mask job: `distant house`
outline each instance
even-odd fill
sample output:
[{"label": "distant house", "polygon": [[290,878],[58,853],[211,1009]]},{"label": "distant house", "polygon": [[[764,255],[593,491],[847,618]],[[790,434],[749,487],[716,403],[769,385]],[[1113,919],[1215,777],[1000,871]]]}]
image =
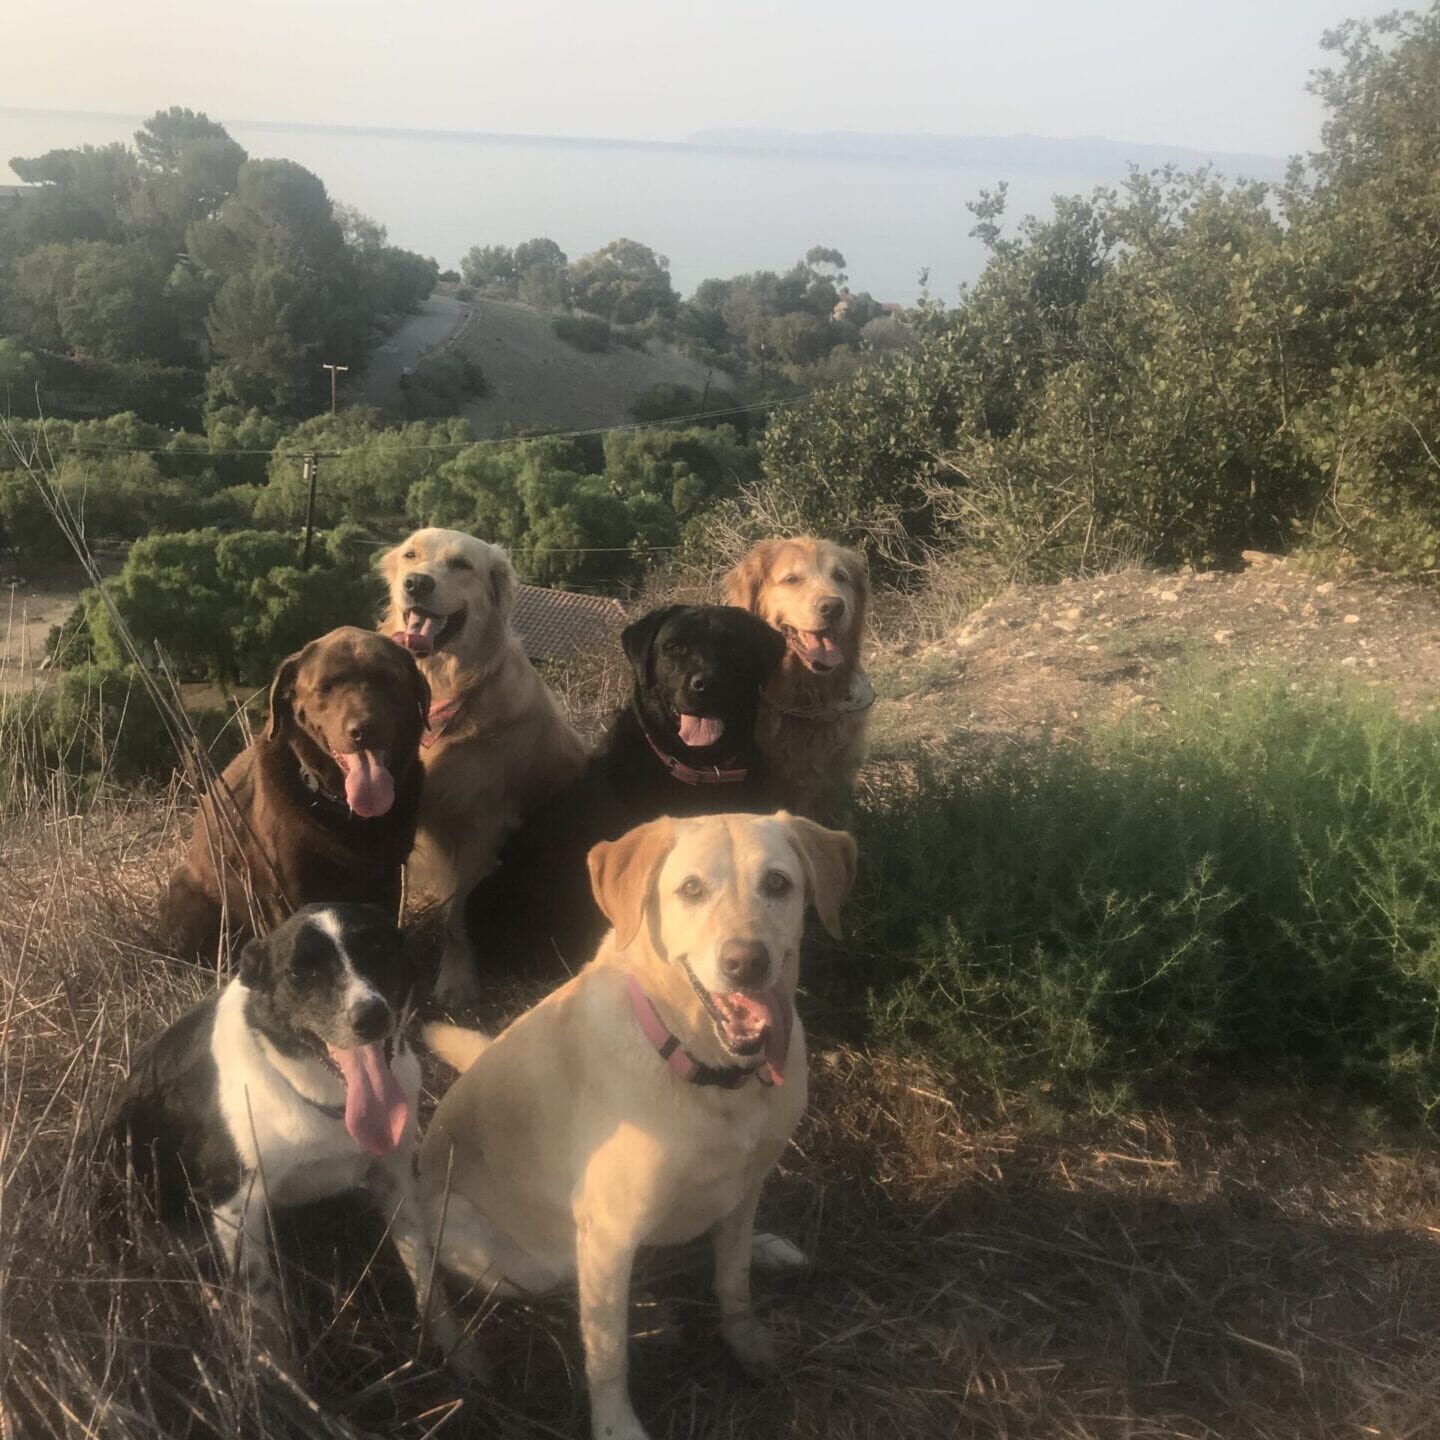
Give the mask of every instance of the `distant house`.
[{"label": "distant house", "polygon": [[[840,293],[840,298],[832,309],[832,320],[837,323],[845,319],[854,301],[858,298],[847,288]],[[877,302],[879,310],[883,315],[903,319],[906,308],[903,304],[892,302]]]},{"label": "distant house", "polygon": [[628,618],[625,607],[614,598],[520,585],[512,621],[530,660],[535,661],[569,659],[578,654],[612,645]]}]

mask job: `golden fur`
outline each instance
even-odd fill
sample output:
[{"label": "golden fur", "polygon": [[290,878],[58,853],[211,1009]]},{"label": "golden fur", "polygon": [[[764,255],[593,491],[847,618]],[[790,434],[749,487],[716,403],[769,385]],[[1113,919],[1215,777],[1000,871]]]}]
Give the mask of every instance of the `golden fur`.
[{"label": "golden fur", "polygon": [[753,1076],[734,1089],[689,1084],[670,1069],[637,1023],[627,988],[633,975],[682,1046],[701,1063],[734,1065],[694,985],[724,994],[723,965],[730,946],[763,946],[765,971],[753,991],[777,985],[793,1000],[807,903],[834,934],[855,872],[855,844],[849,836],[782,813],[655,820],[589,852],[594,897],[614,927],[581,974],[524,1014],[492,1042],[452,1026],[426,1026],[430,1048],[464,1069],[437,1109],[421,1150],[421,1188],[432,1211],[445,1210],[440,1261],[448,1271],[502,1292],[545,1290],[572,1279],[577,1283],[594,1436],[609,1440],[646,1440],[627,1391],[628,1301],[632,1261],[641,1245],[682,1244],[708,1232],[713,1241],[722,1338],[739,1361],[757,1373],[774,1370],[775,1338],[750,1309],[750,1263],[803,1264],[795,1248],[753,1229],[762,1184],[788,1143],[806,1103],[805,1038],[796,1017],[779,1088],[767,1089]]},{"label": "golden fur", "polygon": [[[787,653],[765,693],[757,729],[757,741],[781,805],[827,825],[844,822],[863,754],[870,709],[863,698],[870,693],[861,662],[870,591],[864,557],[832,542],[811,537],[761,540],[724,579],[726,603],[747,609],[787,635]],[[827,631],[839,651],[840,663],[821,674],[806,663],[797,634]],[[844,605],[833,617],[822,614],[820,606]]]},{"label": "golden fur", "polygon": [[432,715],[452,701],[460,705],[438,736],[420,750],[426,773],[416,844],[408,872],[413,891],[449,903],[437,995],[453,1004],[474,998],[477,976],[464,931],[464,900],[475,883],[494,865],[501,844],[524,819],[580,771],[586,754],[582,740],[565,719],[555,698],[530,663],[510,623],[517,586],[515,572],[503,549],[457,531],[431,528],[418,531],[382,556],[378,563],[390,596],[381,631],[391,635],[405,629],[405,577],[419,573],[434,582],[425,599],[426,607],[447,618],[465,610],[463,625],[434,654],[416,658],[432,692]]}]

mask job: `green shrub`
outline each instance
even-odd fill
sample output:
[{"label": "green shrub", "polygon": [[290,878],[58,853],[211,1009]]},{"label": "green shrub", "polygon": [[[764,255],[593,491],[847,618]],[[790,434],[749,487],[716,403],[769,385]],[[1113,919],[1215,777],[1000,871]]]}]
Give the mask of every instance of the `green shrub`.
[{"label": "green shrub", "polygon": [[[118,610],[145,657],[161,645],[182,680],[245,681],[263,686],[281,658],[317,635],[343,624],[370,625],[380,593],[369,563],[375,551],[356,527],[342,527],[316,539],[309,570],[300,569],[301,544],[296,535],[246,530],[227,534],[211,529],[143,539],[132,546],[121,574],[106,586]],[[84,600],[96,663],[109,670],[122,670],[131,660],[97,594],[88,591]]]},{"label": "green shrub", "polygon": [[1130,1092],[1203,1085],[1214,1075],[1319,1081],[1408,1117],[1432,1115],[1440,1096],[1440,716],[1411,723],[1369,692],[1338,690],[1315,699],[1293,695],[1280,681],[1224,686],[1197,676],[1178,690],[1162,733],[1125,725],[1100,735],[1091,747],[1042,745],[971,757],[858,816],[863,878],[851,911],[854,934],[829,981],[843,998],[865,995],[876,1036],[931,1050],[967,1079],[1000,1089],[1045,1088],[1068,1104],[1108,1104]]},{"label": "green shrub", "polygon": [[610,350],[611,328],[608,321],[593,316],[577,315],[558,316],[552,323],[555,336],[585,353],[602,353]]},{"label": "green shrub", "polygon": [[[66,671],[55,690],[48,693],[0,696],[0,753],[6,758],[0,769],[0,811],[16,810],[38,795],[55,795],[56,788],[89,793],[101,785],[131,786],[144,781],[168,782],[179,761],[165,725],[134,669],[81,665]],[[190,722],[216,765],[222,767],[241,749],[243,738],[232,709],[213,707],[190,711]]]}]

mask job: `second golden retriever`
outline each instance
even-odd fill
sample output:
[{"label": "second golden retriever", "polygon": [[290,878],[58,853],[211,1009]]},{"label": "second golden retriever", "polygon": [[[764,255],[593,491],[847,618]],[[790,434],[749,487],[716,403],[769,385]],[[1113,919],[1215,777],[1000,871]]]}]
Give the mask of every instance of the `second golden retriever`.
[{"label": "second golden retriever", "polygon": [[788,643],[785,658],[766,690],[756,736],[781,804],[823,824],[843,824],[864,754],[864,741],[874,694],[861,662],[870,591],[864,557],[824,539],[799,538],[761,540],[724,579],[726,602],[751,611],[781,632]]},{"label": "second golden retriever", "polygon": [[517,587],[516,575],[504,550],[456,530],[422,528],[381,557],[379,567],[390,594],[381,630],[414,655],[432,692],[430,722],[421,749],[426,781],[410,875],[417,891],[447,903],[445,939],[436,992],[441,1001],[455,1005],[475,998],[477,974],[463,926],[463,903],[472,886],[494,865],[501,843],[526,817],[580,771],[586,755],[583,742],[564,717],[557,701],[530,663],[510,623]]}]

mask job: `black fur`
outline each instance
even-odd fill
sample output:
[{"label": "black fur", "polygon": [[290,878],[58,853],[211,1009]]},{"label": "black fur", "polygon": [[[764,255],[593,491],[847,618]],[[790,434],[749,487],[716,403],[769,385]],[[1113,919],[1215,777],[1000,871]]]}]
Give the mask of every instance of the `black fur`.
[{"label": "black fur", "polygon": [[[197,1004],[142,1048],[113,1101],[103,1129],[121,1165],[131,1168],[162,1219],[181,1219],[191,1199],[212,1206],[236,1194],[244,1177],[236,1145],[224,1122],[217,1099],[218,1070],[212,1044],[220,991]],[[264,939],[251,939],[243,949],[237,983],[246,987],[245,1021],[288,1057],[321,1059],[326,1041],[355,1043],[339,1005],[344,968],[331,936],[306,921],[323,910],[338,918],[344,947],[358,973],[384,994],[392,1008],[386,1029],[404,1002],[408,985],[401,935],[381,909],[367,904],[314,905],[304,907]]]},{"label": "black fur", "polygon": [[[591,958],[606,924],[590,892],[586,858],[591,847],[659,817],[772,810],[775,804],[754,739],[760,694],[784,656],[785,640],[762,620],[734,606],[674,606],[659,609],[633,622],[622,634],[622,644],[635,676],[630,705],[616,713],[607,736],[580,776],[528,819],[502,849],[499,866],[474,889],[466,905],[466,925],[483,974],[517,972],[551,974],[572,972]],[[723,720],[725,730],[715,744],[689,747],[678,736],[681,711]],[[745,778],[735,783],[688,784],[672,774],[650,744],[692,769],[745,770]]]}]

